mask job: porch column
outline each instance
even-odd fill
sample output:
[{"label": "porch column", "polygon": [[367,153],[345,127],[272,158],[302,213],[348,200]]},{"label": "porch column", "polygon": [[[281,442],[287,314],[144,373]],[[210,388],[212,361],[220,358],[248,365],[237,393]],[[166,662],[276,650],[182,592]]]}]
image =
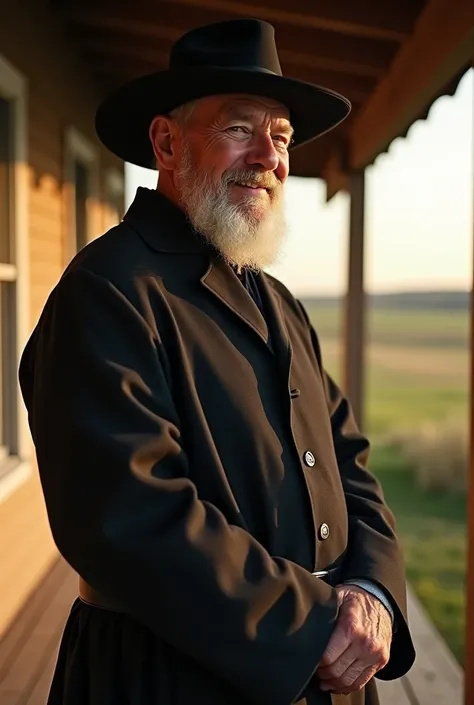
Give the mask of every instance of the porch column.
[{"label": "porch column", "polygon": [[362,429],[364,422],[364,411],[363,407],[364,393],[364,365],[365,319],[364,268],[364,226],[365,204],[365,169],[353,171],[350,177],[350,222],[348,268],[348,284],[346,296],[344,316],[344,355],[343,368],[344,390],[352,406],[358,426]]},{"label": "porch column", "polygon": [[[470,426],[470,446],[468,471],[467,520],[467,567],[465,587],[466,605],[465,654],[465,695],[464,699],[465,705],[474,705],[474,299],[473,288],[471,288],[470,325],[470,391],[469,404]],[[472,235],[474,240],[474,180],[473,178],[472,191]],[[474,114],[473,116],[472,132],[474,138]],[[474,69],[474,52],[471,65]],[[474,283],[474,261],[473,263],[473,285]],[[474,166],[474,154],[473,157],[473,168]]]}]

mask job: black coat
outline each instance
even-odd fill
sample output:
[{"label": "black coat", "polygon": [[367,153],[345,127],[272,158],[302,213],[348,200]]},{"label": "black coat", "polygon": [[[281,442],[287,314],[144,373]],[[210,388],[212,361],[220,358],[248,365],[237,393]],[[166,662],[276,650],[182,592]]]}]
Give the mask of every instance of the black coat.
[{"label": "black coat", "polygon": [[[407,627],[404,565],[391,514],[378,484],[366,468],[369,443],[357,430],[347,401],[323,369],[318,339],[301,304],[275,279],[260,273],[257,278],[266,314],[264,318],[235,273],[194,235],[183,214],[157,193],[140,189],[123,223],[86,247],[72,262],[51,295],[24,354],[20,374],[54,539],[65,558],[93,587],[120,604],[122,614],[75,603],[66,631],[50,701],[53,705],[95,705],[120,702],[129,705],[289,705],[294,702],[329,703],[330,696],[321,692],[314,674],[337,619],[335,590],[310,572],[342,561],[342,579],[367,578],[383,586],[395,609],[397,626],[389,663],[378,677],[389,679],[400,677],[411,667],[415,655]],[[353,704],[377,702],[372,683],[366,693],[332,700]]]}]

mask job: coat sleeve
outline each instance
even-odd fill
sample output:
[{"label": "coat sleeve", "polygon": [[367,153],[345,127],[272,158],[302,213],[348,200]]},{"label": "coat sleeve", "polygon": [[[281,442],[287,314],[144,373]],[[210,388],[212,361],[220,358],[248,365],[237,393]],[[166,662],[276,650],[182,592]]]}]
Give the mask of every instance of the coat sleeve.
[{"label": "coat sleeve", "polygon": [[239,527],[230,525],[217,507],[199,498],[180,436],[180,425],[163,369],[160,346],[142,315],[110,281],[86,271],[77,270],[67,273],[54,290],[25,352],[20,370],[20,381],[28,412],[52,532],[58,548],[70,564],[92,587],[117,601],[127,613],[143,623],[163,639],[191,657],[243,694],[247,701],[267,705],[290,705],[311,679],[336,623],[338,607],[335,590],[292,562],[271,556],[252,536]]},{"label": "coat sleeve", "polygon": [[349,402],[333,379],[324,369],[319,341],[306,312],[301,306],[311,333],[313,345],[323,379],[331,422],[333,442],[347,505],[349,533],[348,549],[342,582],[354,579],[365,579],[375,583],[384,590],[394,611],[395,632],[393,637],[389,662],[376,676],[384,681],[402,677],[411,667],[416,657],[407,622],[406,583],[405,567],[402,549],[396,533],[396,522],[392,512],[386,503],[381,485],[368,468],[370,443],[358,428]]}]

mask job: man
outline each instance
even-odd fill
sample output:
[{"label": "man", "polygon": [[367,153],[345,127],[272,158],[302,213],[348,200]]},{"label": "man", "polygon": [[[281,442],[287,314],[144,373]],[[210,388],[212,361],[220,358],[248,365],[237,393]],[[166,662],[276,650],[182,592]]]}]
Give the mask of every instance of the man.
[{"label": "man", "polygon": [[48,704],[52,705],[273,705],[378,702],[373,677],[392,679],[407,673],[415,657],[406,622],[404,568],[392,517],[377,483],[366,468],[369,442],[358,433],[348,403],[323,368],[318,340],[301,304],[277,281],[262,272],[274,259],[284,238],[283,189],[288,175],[290,147],[318,136],[342,120],[349,111],[347,101],[332,92],[282,77],[270,24],[243,19],[192,30],[174,45],[170,70],[134,81],[109,98],[99,109],[96,122],[100,139],[121,158],[143,166],[159,167],[158,192],[140,189],[123,222],[78,253],[53,291],[25,351],[20,372],[52,530],[58,549],[81,576],[80,593],[67,623]]}]

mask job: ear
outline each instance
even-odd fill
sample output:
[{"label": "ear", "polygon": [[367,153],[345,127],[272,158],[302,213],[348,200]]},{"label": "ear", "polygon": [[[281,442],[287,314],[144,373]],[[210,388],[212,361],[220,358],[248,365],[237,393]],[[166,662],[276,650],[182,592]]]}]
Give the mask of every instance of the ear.
[{"label": "ear", "polygon": [[174,170],[176,167],[176,141],[178,136],[178,132],[174,123],[173,119],[167,116],[156,116],[151,122],[149,130],[149,135],[153,148],[159,170]]}]

